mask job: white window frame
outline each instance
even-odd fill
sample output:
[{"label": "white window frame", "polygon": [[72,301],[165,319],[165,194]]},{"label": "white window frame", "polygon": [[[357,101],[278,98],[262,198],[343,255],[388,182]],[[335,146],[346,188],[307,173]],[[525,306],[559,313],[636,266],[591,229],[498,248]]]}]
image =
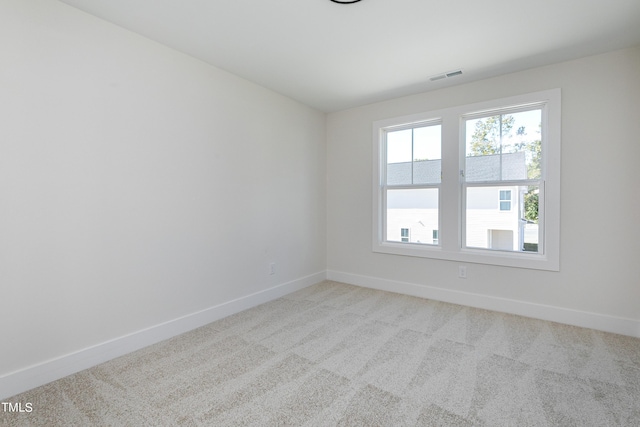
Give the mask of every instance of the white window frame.
[{"label": "white window frame", "polygon": [[[561,93],[560,88],[537,92],[377,121],[373,122],[373,251],[381,253],[523,268],[556,271],[560,271],[560,176],[561,134]],[[478,248],[466,248],[463,244],[463,208],[463,177],[465,166],[464,118],[489,112],[502,110],[525,109],[530,108],[542,108],[542,137],[541,192],[544,196],[539,200],[540,222],[540,240],[545,243],[540,253],[500,251]],[[439,236],[437,245],[419,244],[385,241],[385,207],[384,193],[386,162],[385,135],[387,131],[419,124],[426,122],[439,122],[442,127],[442,177],[439,190]]]}]

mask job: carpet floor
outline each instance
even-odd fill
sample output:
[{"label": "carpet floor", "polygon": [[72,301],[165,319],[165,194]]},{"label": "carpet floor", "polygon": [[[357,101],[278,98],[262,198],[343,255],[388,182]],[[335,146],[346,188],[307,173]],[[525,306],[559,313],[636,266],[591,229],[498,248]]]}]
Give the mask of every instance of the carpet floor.
[{"label": "carpet floor", "polygon": [[7,402],[32,403],[32,413],[0,413],[0,426],[145,426],[149,425],[282,426],[640,426],[640,339],[326,281],[289,295],[8,399]]}]

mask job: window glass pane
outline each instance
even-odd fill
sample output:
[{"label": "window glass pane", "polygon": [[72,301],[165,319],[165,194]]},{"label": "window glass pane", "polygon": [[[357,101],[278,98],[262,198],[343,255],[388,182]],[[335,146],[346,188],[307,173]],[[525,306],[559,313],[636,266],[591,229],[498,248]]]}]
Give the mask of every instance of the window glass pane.
[{"label": "window glass pane", "polygon": [[438,188],[429,188],[427,189],[400,189],[387,191],[386,225],[387,233],[386,240],[394,242],[406,241],[414,243],[433,244],[433,230],[438,230]]},{"label": "window glass pane", "polygon": [[523,203],[524,209],[522,217],[525,223],[523,241],[524,239],[523,250],[529,252],[541,252],[541,248],[539,246],[539,206],[540,186],[528,186],[523,195]]},{"label": "window glass pane", "polygon": [[406,130],[388,132],[386,137],[387,181],[387,185],[408,185],[412,183],[412,153],[413,149],[412,142],[412,129],[404,129]]},{"label": "window glass pane", "polygon": [[387,185],[437,184],[441,181],[441,125],[431,125],[396,131],[387,132],[386,143],[387,173]]},{"label": "window glass pane", "polygon": [[541,161],[541,108],[529,111],[490,116],[466,121],[466,182],[528,179],[536,179],[541,177],[540,165]]},{"label": "window glass pane", "polygon": [[467,187],[466,192],[466,224],[465,247],[480,248],[509,251],[523,251],[538,252],[538,206],[539,186],[516,186],[508,188],[493,186],[484,187]]},{"label": "window glass pane", "polygon": [[414,146],[413,157],[413,184],[431,184],[440,183],[441,177],[441,125],[414,128],[413,141]]}]

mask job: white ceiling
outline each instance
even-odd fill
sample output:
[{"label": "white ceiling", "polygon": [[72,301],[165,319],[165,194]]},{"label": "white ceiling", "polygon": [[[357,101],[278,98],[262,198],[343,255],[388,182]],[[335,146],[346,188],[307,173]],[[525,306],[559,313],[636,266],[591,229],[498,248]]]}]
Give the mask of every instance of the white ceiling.
[{"label": "white ceiling", "polygon": [[[329,112],[556,62],[640,44],[640,0],[364,0],[347,6],[324,0],[59,0],[70,5],[147,37],[318,109]],[[433,82],[428,79],[432,76],[458,69],[463,69],[463,75]]]}]

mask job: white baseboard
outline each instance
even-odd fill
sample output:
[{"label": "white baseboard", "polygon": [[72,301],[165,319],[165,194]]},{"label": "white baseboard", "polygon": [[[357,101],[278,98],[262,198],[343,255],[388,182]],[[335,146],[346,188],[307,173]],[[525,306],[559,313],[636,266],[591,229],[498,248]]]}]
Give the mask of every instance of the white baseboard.
[{"label": "white baseboard", "polygon": [[327,279],[375,289],[501,312],[577,326],[640,338],[640,321],[569,309],[514,300],[445,289],[329,270],[307,276],[240,298],[87,348],[13,372],[0,376],[0,401],[7,398],[72,374],[194,329],[228,316],[278,298]]},{"label": "white baseboard", "polygon": [[640,321],[636,320],[564,308],[484,295],[427,286],[336,271],[327,270],[327,279],[354,285],[403,294],[434,300],[501,312],[582,327],[640,338]]},{"label": "white baseboard", "polygon": [[7,398],[118,357],[200,327],[217,320],[278,298],[322,281],[326,279],[326,273],[323,271],[304,277],[194,313],[87,348],[10,373],[0,376],[0,400]]}]

